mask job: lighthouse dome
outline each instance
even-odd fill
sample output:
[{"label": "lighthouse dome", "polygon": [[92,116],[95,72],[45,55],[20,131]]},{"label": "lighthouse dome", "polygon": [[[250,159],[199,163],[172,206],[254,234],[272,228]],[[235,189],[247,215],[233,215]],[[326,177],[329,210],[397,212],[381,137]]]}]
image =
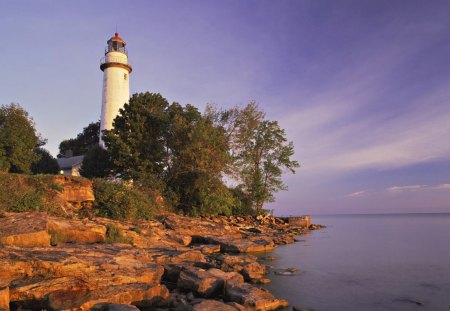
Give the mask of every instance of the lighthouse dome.
[{"label": "lighthouse dome", "polygon": [[107,46],[105,50],[105,55],[110,52],[119,52],[127,55],[128,54],[126,49],[125,46],[126,45],[125,41],[121,38],[117,32],[116,32],[114,36],[110,38],[107,42]]},{"label": "lighthouse dome", "polygon": [[107,42],[109,45],[109,43],[115,41],[113,42],[118,42],[123,43],[123,47],[124,46],[126,45],[125,41],[121,38],[117,32],[116,32],[114,36],[110,38]]}]

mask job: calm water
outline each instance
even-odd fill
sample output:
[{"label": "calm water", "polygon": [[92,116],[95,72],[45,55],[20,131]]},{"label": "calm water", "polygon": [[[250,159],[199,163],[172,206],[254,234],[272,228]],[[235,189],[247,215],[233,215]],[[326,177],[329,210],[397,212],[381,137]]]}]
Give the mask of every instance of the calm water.
[{"label": "calm water", "polygon": [[[300,272],[293,276],[270,275],[271,282],[267,287],[272,293],[289,301],[291,306],[296,304],[319,311],[334,310],[450,310],[450,214],[402,214],[400,215],[364,215],[314,216],[313,222],[327,225],[326,229],[316,231],[307,236],[299,236],[300,242],[278,248],[271,254],[277,259],[269,264],[277,268],[299,267]],[[415,301],[422,302],[422,306],[416,304]]]}]

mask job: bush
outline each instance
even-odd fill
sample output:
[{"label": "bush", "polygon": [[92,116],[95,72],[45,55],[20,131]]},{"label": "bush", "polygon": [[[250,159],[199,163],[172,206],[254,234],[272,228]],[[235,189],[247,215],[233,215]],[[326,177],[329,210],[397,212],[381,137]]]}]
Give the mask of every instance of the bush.
[{"label": "bush", "polygon": [[40,211],[44,210],[43,203],[43,198],[42,194],[35,191],[31,191],[33,192],[28,192],[26,193],[21,197],[17,199],[9,209],[9,211],[16,212],[36,211]]},{"label": "bush", "polygon": [[126,184],[122,182],[114,182],[101,179],[94,179],[94,195],[96,199],[94,202],[94,208],[99,216],[120,220],[136,218],[139,219],[148,219],[153,216],[157,206],[155,202],[155,198],[143,193],[143,192],[129,184]]},{"label": "bush", "polygon": [[106,229],[106,243],[122,243],[131,244],[132,242],[132,238],[123,236],[121,230],[116,226],[111,224],[107,224]]},{"label": "bush", "polygon": [[61,212],[55,206],[57,205],[56,201],[57,191],[55,188],[54,176],[48,175],[32,175],[34,176],[16,174],[0,173],[0,210],[15,212],[38,211],[47,211],[49,214],[56,215]]}]

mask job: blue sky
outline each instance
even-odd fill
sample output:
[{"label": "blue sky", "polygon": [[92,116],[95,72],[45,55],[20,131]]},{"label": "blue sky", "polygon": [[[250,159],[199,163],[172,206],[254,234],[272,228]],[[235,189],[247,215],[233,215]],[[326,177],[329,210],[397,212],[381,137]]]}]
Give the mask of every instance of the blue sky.
[{"label": "blue sky", "polygon": [[224,107],[243,105],[254,99],[271,119],[279,120],[296,147],[296,157],[302,165],[295,175],[285,176],[290,191],[278,194],[276,203],[270,205],[278,214],[327,213],[450,212],[450,31],[450,3],[446,1],[267,1],[258,0],[194,1],[2,1],[0,5],[1,66],[0,85],[0,104],[19,103],[34,117],[37,129],[48,141],[47,148],[56,156],[59,141],[75,136],[87,124],[100,118],[102,74],[98,66],[107,40],[117,29],[127,43],[133,70],[130,79],[131,92],[158,91],[170,101],[193,104],[203,109],[208,102]]}]

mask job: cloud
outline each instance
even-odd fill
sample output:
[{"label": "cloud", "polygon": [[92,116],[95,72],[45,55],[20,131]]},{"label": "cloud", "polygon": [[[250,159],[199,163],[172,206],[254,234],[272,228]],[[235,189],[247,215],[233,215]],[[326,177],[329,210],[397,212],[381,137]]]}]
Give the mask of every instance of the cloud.
[{"label": "cloud", "polygon": [[450,190],[450,184],[446,183],[442,183],[444,184],[428,185],[410,185],[394,186],[384,189],[388,192],[394,193],[409,192],[414,192],[424,190]]},{"label": "cloud", "polygon": [[434,189],[441,190],[450,190],[450,184],[448,183],[443,183],[445,184],[441,184],[434,186]]},{"label": "cloud", "polygon": [[391,192],[399,192],[412,191],[416,191],[429,188],[429,186],[427,185],[406,185],[404,186],[395,186],[387,188],[386,191]]},{"label": "cloud", "polygon": [[363,191],[359,191],[351,193],[345,196],[348,197],[353,198],[357,197],[361,197],[366,195],[368,194],[368,190],[361,190]]},{"label": "cloud", "polygon": [[[450,82],[448,78],[442,84],[422,90],[414,96],[402,94],[398,95],[392,89],[386,90],[385,84],[392,74],[385,69],[395,67],[395,63],[378,62],[371,66],[364,66],[367,70],[365,78],[359,71],[344,72],[350,77],[345,81],[354,80],[346,85],[337,83],[315,98],[306,99],[307,105],[285,117],[281,124],[287,127],[287,131],[293,138],[297,153],[303,165],[303,171],[334,173],[349,171],[372,169],[380,170],[393,169],[437,160],[450,159],[450,121],[450,106],[448,102],[450,98],[450,90],[447,86]],[[378,107],[377,101],[386,101],[393,102],[391,106]],[[414,93],[414,85],[410,85],[411,92]]]}]

